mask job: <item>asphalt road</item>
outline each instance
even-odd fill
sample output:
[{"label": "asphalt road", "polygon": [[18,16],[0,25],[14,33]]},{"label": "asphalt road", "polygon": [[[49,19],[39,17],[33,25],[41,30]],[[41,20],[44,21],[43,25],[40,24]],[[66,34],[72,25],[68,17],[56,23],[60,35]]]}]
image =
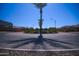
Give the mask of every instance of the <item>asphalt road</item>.
[{"label": "asphalt road", "polygon": [[0,32],[0,48],[4,48],[17,49],[32,50],[50,50],[48,51],[53,50],[68,49],[78,49],[79,47],[79,32],[75,32],[63,33],[63,32],[52,34],[43,34],[43,37],[39,37],[39,34],[28,34],[19,32],[15,33],[17,32]]}]

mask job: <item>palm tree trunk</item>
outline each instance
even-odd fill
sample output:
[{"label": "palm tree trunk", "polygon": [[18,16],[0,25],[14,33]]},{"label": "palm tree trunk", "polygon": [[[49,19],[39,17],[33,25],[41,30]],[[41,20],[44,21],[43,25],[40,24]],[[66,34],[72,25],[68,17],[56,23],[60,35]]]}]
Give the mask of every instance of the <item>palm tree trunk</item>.
[{"label": "palm tree trunk", "polygon": [[42,6],[40,9],[40,36],[42,36],[42,20],[43,22],[42,15]]}]

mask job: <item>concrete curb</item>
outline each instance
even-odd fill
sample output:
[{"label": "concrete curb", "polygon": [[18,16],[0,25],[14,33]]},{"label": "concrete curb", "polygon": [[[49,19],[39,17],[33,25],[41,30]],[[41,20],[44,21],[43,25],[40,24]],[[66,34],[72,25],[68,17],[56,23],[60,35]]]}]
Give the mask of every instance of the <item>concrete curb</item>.
[{"label": "concrete curb", "polygon": [[11,48],[0,48],[0,49],[11,50],[15,50],[28,51],[74,51],[79,50],[79,48],[69,49],[52,49],[48,50],[40,49],[32,49],[34,50],[30,49],[23,49]]},{"label": "concrete curb", "polygon": [[[45,51],[41,50],[37,51],[32,50],[34,51],[28,50],[30,51],[23,49],[13,49],[8,48],[4,49],[0,49],[0,51],[5,51],[7,52],[3,52],[2,55],[0,53],[0,56],[75,56],[79,56],[79,49],[71,49],[59,50],[55,51],[57,50],[49,51],[47,51],[43,50]],[[3,53],[7,53],[8,54],[3,54]]]}]

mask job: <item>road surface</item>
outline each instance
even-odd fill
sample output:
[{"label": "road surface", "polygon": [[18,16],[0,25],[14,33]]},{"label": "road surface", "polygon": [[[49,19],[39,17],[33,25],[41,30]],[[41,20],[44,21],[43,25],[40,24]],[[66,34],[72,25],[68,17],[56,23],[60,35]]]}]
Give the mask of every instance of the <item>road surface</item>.
[{"label": "road surface", "polygon": [[19,32],[0,32],[0,48],[14,49],[18,49],[31,50],[50,50],[48,51],[53,50],[68,49],[79,49],[79,32],[69,32],[67,33],[61,32],[53,34],[43,34],[43,37],[39,37],[39,34],[30,34]]}]

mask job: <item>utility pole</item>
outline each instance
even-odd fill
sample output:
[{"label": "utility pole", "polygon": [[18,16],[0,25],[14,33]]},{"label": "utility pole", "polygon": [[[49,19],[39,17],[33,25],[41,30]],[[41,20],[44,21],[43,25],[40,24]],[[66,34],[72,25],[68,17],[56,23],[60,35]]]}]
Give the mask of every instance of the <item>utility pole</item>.
[{"label": "utility pole", "polygon": [[52,19],[50,19],[54,21],[55,28],[55,32],[57,32],[56,27],[56,20]]}]

